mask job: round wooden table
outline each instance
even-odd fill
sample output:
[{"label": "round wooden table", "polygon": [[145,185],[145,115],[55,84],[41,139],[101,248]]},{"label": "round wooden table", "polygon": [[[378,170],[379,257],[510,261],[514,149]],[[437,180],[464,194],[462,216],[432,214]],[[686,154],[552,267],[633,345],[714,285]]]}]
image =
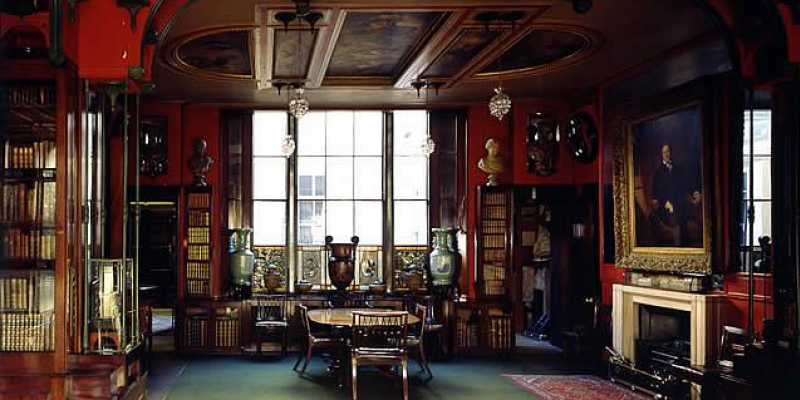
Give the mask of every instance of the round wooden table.
[{"label": "round wooden table", "polygon": [[[353,312],[360,311],[375,313],[386,312],[394,312],[391,310],[385,310],[370,308],[332,308],[330,309],[317,309],[308,311],[308,316],[310,320],[318,324],[335,326],[352,327],[353,319]],[[408,314],[408,325],[412,325],[419,322],[419,318],[412,314]]]}]

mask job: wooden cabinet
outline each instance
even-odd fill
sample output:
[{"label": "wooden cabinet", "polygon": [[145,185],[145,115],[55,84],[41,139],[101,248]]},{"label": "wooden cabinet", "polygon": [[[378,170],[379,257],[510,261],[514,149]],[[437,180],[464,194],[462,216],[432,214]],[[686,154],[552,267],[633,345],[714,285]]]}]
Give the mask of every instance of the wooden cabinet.
[{"label": "wooden cabinet", "polygon": [[474,301],[456,303],[455,341],[457,354],[466,355],[496,355],[507,354],[515,345],[515,330],[513,322],[513,309],[512,300],[516,297],[517,275],[513,262],[514,228],[514,191],[512,187],[504,186],[482,186],[476,188],[476,231],[475,235],[476,269],[476,297]]},{"label": "wooden cabinet", "polygon": [[243,316],[243,301],[203,301],[193,302],[189,301],[182,304],[179,309],[178,321],[179,343],[180,352],[187,354],[241,354]]},{"label": "wooden cabinet", "polygon": [[467,356],[503,355],[508,353],[515,347],[515,337],[511,311],[509,304],[500,302],[458,302],[456,306],[455,330],[454,337],[456,354]]},{"label": "wooden cabinet", "polygon": [[75,149],[75,126],[67,121],[75,117],[76,105],[75,95],[69,96],[68,89],[77,93],[74,74],[66,69],[53,68],[46,60],[10,60],[0,62],[0,179],[0,356],[4,361],[0,367],[0,374],[47,374],[65,371],[69,343],[67,334],[76,334],[75,326],[69,326],[68,303],[67,266],[74,262],[76,231],[69,229],[77,210],[67,196],[74,188],[75,170],[67,168],[68,151]]}]

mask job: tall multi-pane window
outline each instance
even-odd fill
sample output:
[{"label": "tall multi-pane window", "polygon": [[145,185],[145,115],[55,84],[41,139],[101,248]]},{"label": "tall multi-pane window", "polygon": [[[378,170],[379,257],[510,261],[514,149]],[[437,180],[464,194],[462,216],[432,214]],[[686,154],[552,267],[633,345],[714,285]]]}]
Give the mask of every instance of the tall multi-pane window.
[{"label": "tall multi-pane window", "polygon": [[395,257],[394,274],[392,278],[394,288],[406,287],[404,269],[423,267],[427,256],[428,233],[429,187],[428,158],[421,153],[421,146],[428,134],[428,116],[425,110],[394,111],[394,140],[393,145],[394,157],[393,161],[394,179],[394,245]]},{"label": "tall multi-pane window", "polygon": [[[350,242],[353,236],[358,236],[359,241],[355,272],[354,287],[367,285],[375,280],[389,280],[383,276],[384,226],[383,188],[384,178],[384,111],[312,111],[297,121],[296,178],[290,185],[295,185],[297,196],[297,263],[294,278],[308,280],[318,287],[325,288],[330,286],[326,270],[325,237],[331,236],[334,242]],[[395,249],[400,252],[413,252],[414,259],[424,260],[428,238],[428,160],[420,151],[428,131],[426,111],[394,111],[394,163]],[[287,200],[287,159],[281,152],[281,140],[287,132],[287,114],[282,111],[256,111],[253,117],[253,217],[254,243],[257,248],[282,249],[286,246]],[[408,254],[404,254],[403,260],[409,260]]]},{"label": "tall multi-pane window", "polygon": [[394,111],[394,183],[395,217],[394,241],[396,246],[427,246],[428,234],[428,158],[421,153],[421,145],[426,139],[428,132],[427,111],[409,111]]},{"label": "tall multi-pane window", "polygon": [[286,175],[287,161],[281,150],[281,141],[287,131],[287,114],[282,111],[262,111],[254,113],[253,121],[253,185],[252,189],[253,201],[253,241],[256,246],[286,246],[286,204],[287,200]]},{"label": "tall multi-pane window", "polygon": [[[771,224],[772,220],[771,209],[771,164],[772,160],[771,153],[771,110],[753,110],[753,116],[752,133],[750,127],[750,110],[745,112],[744,128],[743,165],[743,216],[744,220],[741,238],[743,248],[749,247],[750,226],[747,217],[747,211],[752,203],[755,218],[752,230],[754,241],[753,245],[755,251],[760,251],[758,239],[764,236],[771,236]],[[751,141],[752,139],[752,170],[751,172]],[[752,184],[750,176],[752,171]]]},{"label": "tall multi-pane window", "polygon": [[327,280],[316,254],[324,243],[326,236],[331,236],[335,242],[349,242],[353,236],[359,236],[359,248],[355,284],[366,284],[381,277],[380,253],[382,242],[383,218],[382,195],[383,175],[382,171],[383,149],[383,117],[380,111],[320,111],[311,113],[299,120],[297,157],[298,217],[298,243],[301,248],[301,273],[303,277],[323,286],[327,285]]}]

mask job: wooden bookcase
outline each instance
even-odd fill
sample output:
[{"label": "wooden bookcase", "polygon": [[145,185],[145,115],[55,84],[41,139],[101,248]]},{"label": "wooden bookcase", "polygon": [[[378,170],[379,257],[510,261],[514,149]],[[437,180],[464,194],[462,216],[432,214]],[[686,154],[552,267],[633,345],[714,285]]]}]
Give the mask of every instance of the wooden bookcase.
[{"label": "wooden bookcase", "polygon": [[513,308],[511,300],[515,295],[516,272],[513,261],[514,221],[514,191],[512,187],[504,186],[482,186],[476,188],[476,230],[475,239],[476,265],[476,297],[474,301],[457,303],[455,333],[456,353],[463,355],[496,355],[507,354],[515,345],[515,330],[513,322]]},{"label": "wooden bookcase", "polygon": [[241,354],[241,340],[243,320],[242,301],[189,301],[181,305],[179,313],[179,342],[180,352],[186,354]]},{"label": "wooden bookcase", "polygon": [[508,354],[515,347],[515,332],[510,305],[502,302],[458,302],[456,306],[454,340],[456,354],[466,356],[487,356]]},{"label": "wooden bookcase", "polygon": [[514,232],[513,224],[514,196],[513,188],[501,186],[476,187],[476,249],[477,270],[476,283],[477,299],[496,300],[506,298],[511,293],[515,272],[513,266],[513,256],[512,251]]},{"label": "wooden bookcase", "polygon": [[186,298],[209,298],[212,294],[213,247],[212,238],[212,187],[189,187],[187,191],[186,224],[186,236],[187,244],[185,257],[184,282],[185,288],[184,292]]},{"label": "wooden bookcase", "polygon": [[[6,358],[2,353],[17,353],[21,355],[35,353],[54,358],[56,350],[56,319],[63,321],[64,315],[58,315],[56,270],[57,257],[62,257],[56,233],[63,220],[57,202],[63,199],[63,182],[66,172],[61,172],[59,165],[64,158],[63,149],[66,144],[63,135],[64,124],[58,109],[64,106],[62,97],[57,96],[58,81],[63,75],[54,71],[39,77],[4,81],[0,88],[0,190],[0,358]],[[61,345],[58,352],[65,351]],[[1,68],[16,68],[10,65]]]}]

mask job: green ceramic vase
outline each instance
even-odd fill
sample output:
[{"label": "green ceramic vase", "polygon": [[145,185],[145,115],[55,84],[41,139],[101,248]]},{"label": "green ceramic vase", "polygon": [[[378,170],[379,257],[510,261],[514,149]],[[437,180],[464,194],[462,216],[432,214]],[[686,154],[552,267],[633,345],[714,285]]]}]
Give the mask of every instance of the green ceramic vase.
[{"label": "green ceramic vase", "polygon": [[434,228],[432,231],[434,235],[433,242],[433,249],[430,255],[430,269],[433,286],[447,286],[452,285],[453,278],[461,256],[458,252],[456,236],[455,235],[457,231],[455,228]]},{"label": "green ceramic vase", "polygon": [[255,261],[253,252],[250,249],[250,240],[252,229],[248,228],[233,229],[232,238],[234,246],[234,250],[230,255],[230,264],[232,283],[238,286],[250,286]]}]

